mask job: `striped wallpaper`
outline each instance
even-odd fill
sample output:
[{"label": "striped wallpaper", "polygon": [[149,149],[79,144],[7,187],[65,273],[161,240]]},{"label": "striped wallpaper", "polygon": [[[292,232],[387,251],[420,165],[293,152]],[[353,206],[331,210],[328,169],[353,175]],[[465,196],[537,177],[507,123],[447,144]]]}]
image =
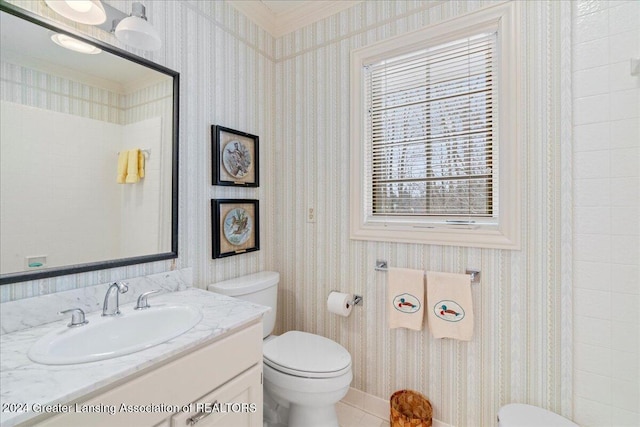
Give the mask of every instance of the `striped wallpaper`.
[{"label": "striped wallpaper", "polygon": [[0,99],[6,101],[53,111],[119,124],[129,124],[153,117],[166,117],[169,121],[172,116],[172,95],[173,87],[171,79],[149,85],[131,93],[120,93],[38,70],[9,62],[1,61],[0,66]]},{"label": "striped wallpaper", "polygon": [[[509,402],[526,402],[571,415],[571,327],[570,281],[563,280],[562,265],[571,241],[561,234],[562,208],[571,205],[561,197],[561,186],[570,176],[560,149],[570,142],[570,119],[566,117],[571,97],[560,91],[570,73],[567,39],[570,35],[570,8],[560,2],[522,2],[522,69],[531,71],[521,78],[522,117],[513,117],[522,123],[524,149],[521,158],[524,173],[523,194],[522,250],[516,251],[354,241],[349,239],[349,71],[351,50],[472,11],[491,6],[492,2],[368,1],[276,40],[276,126],[274,142],[278,167],[276,178],[276,269],[282,274],[278,331],[297,329],[313,332],[335,339],[349,350],[353,358],[354,388],[387,399],[396,389],[411,388],[422,392],[433,402],[436,418],[454,426],[494,426],[498,407]],[[462,273],[469,266],[482,270],[481,284],[472,287],[476,325],[473,341],[434,340],[428,331],[418,332],[387,329],[386,274],[374,271],[375,259],[385,259],[393,266]],[[331,289],[363,294],[364,305],[355,308],[348,319],[328,313],[324,303]],[[316,211],[316,223],[306,222],[309,207]]]},{"label": "striped wallpaper", "polygon": [[117,124],[123,124],[125,120],[125,112],[123,107],[124,95],[105,89],[92,86],[31,68],[8,62],[2,61],[0,65],[0,100],[17,103],[24,105]]},{"label": "striped wallpaper", "polygon": [[[456,426],[494,425],[497,408],[510,401],[527,402],[571,416],[571,317],[570,230],[565,213],[569,204],[571,170],[566,148],[571,138],[570,96],[565,93],[570,76],[570,6],[561,2],[523,1],[522,67],[531,71],[521,78],[524,107],[520,119],[523,129],[523,250],[517,251],[351,241],[348,228],[349,209],[349,50],[492,5],[487,1],[368,1],[276,40],[223,1],[146,1],[148,17],[164,39],[163,50],[144,57],[181,72],[180,129],[180,237],[178,267],[193,267],[196,286],[266,269],[281,272],[277,331],[297,329],[325,335],[344,345],[353,356],[354,388],[385,399],[396,389],[413,388],[425,393],[433,403],[437,419]],[[470,343],[432,339],[428,331],[389,330],[386,326],[385,274],[373,270],[376,258],[386,259],[391,266],[458,272],[472,266],[482,270],[482,283],[472,288],[476,317],[475,338]],[[211,187],[210,125],[214,123],[260,135],[261,185],[257,190]],[[261,251],[212,261],[209,202],[210,198],[258,198],[261,203]],[[166,261],[0,287],[1,301],[170,270],[172,261]],[[365,302],[347,319],[326,312],[325,301],[331,289],[363,294]],[[60,22],[41,1],[10,1]],[[76,26],[79,30],[118,46],[114,38],[96,29]],[[130,8],[131,1],[107,1],[123,11]],[[307,222],[308,208],[315,209],[316,222]]]}]

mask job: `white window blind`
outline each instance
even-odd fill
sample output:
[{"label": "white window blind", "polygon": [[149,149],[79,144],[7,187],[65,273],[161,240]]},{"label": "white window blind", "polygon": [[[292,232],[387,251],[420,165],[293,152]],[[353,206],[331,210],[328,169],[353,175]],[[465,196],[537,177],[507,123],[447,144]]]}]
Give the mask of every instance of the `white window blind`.
[{"label": "white window blind", "polygon": [[497,144],[494,144],[497,106],[495,70],[496,32],[473,36],[364,66],[365,138],[366,210],[374,217],[429,217],[435,220],[453,221],[457,219],[475,222],[493,218],[497,212],[497,173],[496,166]]}]

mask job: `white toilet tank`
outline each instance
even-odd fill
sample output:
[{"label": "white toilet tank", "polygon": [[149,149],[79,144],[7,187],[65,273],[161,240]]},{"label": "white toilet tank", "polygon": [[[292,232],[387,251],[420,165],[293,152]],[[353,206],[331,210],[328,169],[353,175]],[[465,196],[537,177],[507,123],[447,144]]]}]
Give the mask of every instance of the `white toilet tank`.
[{"label": "white toilet tank", "polygon": [[234,297],[258,304],[270,307],[272,310],[265,314],[263,318],[263,339],[272,333],[275,324],[277,305],[277,287],[279,280],[279,273],[270,271],[261,272],[224,281],[209,285],[208,290],[225,295]]}]

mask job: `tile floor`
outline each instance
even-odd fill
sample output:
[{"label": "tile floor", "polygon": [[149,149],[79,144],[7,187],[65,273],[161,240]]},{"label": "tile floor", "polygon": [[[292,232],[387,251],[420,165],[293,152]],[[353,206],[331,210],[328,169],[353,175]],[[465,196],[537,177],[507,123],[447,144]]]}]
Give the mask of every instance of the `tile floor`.
[{"label": "tile floor", "polygon": [[343,402],[338,402],[337,407],[336,408],[340,427],[389,427],[389,421],[378,418],[373,415],[356,408]]}]

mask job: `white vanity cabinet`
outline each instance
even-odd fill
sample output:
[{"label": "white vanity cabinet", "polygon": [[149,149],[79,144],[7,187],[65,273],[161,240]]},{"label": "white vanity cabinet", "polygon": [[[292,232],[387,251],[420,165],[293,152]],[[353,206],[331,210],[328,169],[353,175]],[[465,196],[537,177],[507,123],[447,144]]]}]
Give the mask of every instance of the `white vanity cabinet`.
[{"label": "white vanity cabinet", "polygon": [[[161,426],[174,427],[192,426],[205,427],[250,427],[262,425],[262,411],[258,411],[258,406],[254,403],[262,400],[262,371],[261,366],[257,365],[250,369],[209,394],[198,400],[191,405],[192,410],[175,414],[171,419],[170,424],[161,424]],[[254,402],[253,406],[250,402]]]},{"label": "white vanity cabinet", "polygon": [[[29,425],[50,426],[72,427],[127,426],[187,427],[191,426],[262,427],[262,322],[256,322],[244,328],[226,335],[212,343],[179,355],[158,367],[147,368],[143,373],[123,379],[106,391],[102,390],[68,404],[81,412],[64,413],[45,419],[30,420]],[[102,409],[106,411],[101,413],[89,412],[95,409]],[[108,413],[110,408],[115,408],[114,414]],[[173,412],[167,408],[180,409]]]}]

